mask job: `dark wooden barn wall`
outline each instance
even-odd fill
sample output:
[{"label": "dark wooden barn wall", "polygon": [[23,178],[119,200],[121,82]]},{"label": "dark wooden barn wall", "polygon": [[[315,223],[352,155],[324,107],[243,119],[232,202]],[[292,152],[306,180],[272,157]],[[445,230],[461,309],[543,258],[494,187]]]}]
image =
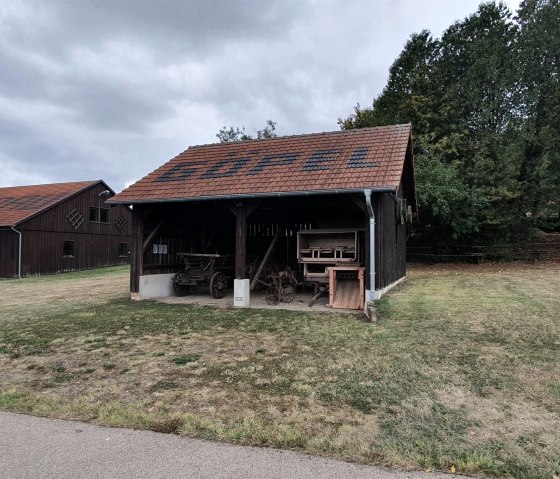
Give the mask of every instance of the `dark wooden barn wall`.
[{"label": "dark wooden barn wall", "polygon": [[397,205],[395,196],[389,193],[384,193],[377,196],[377,200],[374,205],[376,217],[376,289],[381,289],[393,283],[406,275],[406,225],[399,222],[397,212]]},{"label": "dark wooden barn wall", "polygon": [[12,278],[17,276],[18,258],[18,235],[13,231],[9,229],[0,229],[0,278]]},{"label": "dark wooden barn wall", "polygon": [[[128,257],[119,257],[119,242],[130,244],[129,237],[122,237],[111,235],[99,235],[72,233],[48,232],[34,231],[23,233],[22,256],[22,275],[29,275],[74,271],[121,264],[126,264],[130,261]],[[63,256],[63,241],[74,241],[74,257],[68,258]]]},{"label": "dark wooden barn wall", "polygon": [[[127,243],[130,251],[131,218],[129,209],[123,206],[109,208],[109,223],[88,222],[90,206],[105,207],[104,202],[107,197],[99,197],[99,193],[106,189],[103,184],[99,184],[20,224],[18,228],[22,233],[22,275],[31,275],[80,270],[129,263],[129,257],[119,257],[119,243]],[[85,220],[76,231],[66,216],[76,208]],[[75,241],[74,258],[63,257],[63,241]],[[121,216],[126,219],[126,228],[121,232],[114,223]]]}]

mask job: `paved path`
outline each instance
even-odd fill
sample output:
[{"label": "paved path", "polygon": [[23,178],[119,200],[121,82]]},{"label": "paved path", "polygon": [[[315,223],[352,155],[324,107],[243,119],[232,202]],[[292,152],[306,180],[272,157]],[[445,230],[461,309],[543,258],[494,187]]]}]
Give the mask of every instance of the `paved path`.
[{"label": "paved path", "polygon": [[313,457],[289,451],[237,446],[144,431],[99,427],[83,423],[41,418],[24,415],[0,412],[0,474],[3,479],[36,478],[163,478],[169,479],[180,478],[199,479],[236,478],[343,479],[450,479],[456,476],[393,471],[386,469],[352,464],[328,459]]}]

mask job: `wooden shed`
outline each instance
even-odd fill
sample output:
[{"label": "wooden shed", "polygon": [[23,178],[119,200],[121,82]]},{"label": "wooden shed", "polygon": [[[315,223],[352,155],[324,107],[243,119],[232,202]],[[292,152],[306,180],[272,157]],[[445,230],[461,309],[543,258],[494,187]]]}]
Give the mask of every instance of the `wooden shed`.
[{"label": "wooden shed", "polygon": [[111,207],[104,202],[115,194],[103,180],[0,188],[0,278],[8,278],[80,270],[129,263],[131,212],[127,206]]},{"label": "wooden shed", "polygon": [[[172,275],[182,267],[178,253],[229,254],[235,257],[235,269],[231,276],[235,285],[235,305],[247,304],[247,300],[239,301],[241,293],[246,294],[248,281],[265,255],[274,236],[279,236],[274,262],[287,265],[296,271],[300,281],[306,280],[299,239],[301,231],[331,233],[342,239],[344,231],[355,233],[354,265],[365,269],[364,298],[368,301],[379,298],[381,294],[406,276],[406,221],[416,214],[411,124],[354,130],[280,137],[191,147],[109,200],[109,204],[132,205],[131,297],[141,299],[169,294]],[[313,258],[328,250],[319,245],[304,249]],[[337,259],[353,248],[351,242],[332,253]]]}]

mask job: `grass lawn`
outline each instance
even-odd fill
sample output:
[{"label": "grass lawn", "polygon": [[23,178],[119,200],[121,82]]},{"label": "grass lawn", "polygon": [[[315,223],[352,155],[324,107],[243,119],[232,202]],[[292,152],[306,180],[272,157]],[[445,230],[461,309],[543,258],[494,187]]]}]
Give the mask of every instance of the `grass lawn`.
[{"label": "grass lawn", "polygon": [[128,280],[126,268],[112,268],[89,272],[0,282],[0,409],[53,417],[79,419],[106,425],[149,429],[231,442],[289,448],[361,462],[506,477],[549,478],[560,469],[560,264],[412,267],[407,282],[380,301],[380,321],[368,324],[348,315],[255,310],[238,310],[130,301],[127,294]]}]

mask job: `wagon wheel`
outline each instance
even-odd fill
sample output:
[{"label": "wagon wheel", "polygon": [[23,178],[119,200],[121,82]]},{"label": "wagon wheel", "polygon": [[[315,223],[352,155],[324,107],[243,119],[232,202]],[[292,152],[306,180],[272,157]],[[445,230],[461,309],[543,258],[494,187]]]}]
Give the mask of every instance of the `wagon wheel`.
[{"label": "wagon wheel", "polygon": [[222,272],[217,272],[213,274],[210,283],[210,292],[213,297],[217,299],[224,297],[227,289],[227,279],[226,275]]},{"label": "wagon wheel", "polygon": [[278,288],[275,286],[270,286],[267,291],[266,294],[266,300],[267,304],[272,305],[277,305],[280,300],[280,294]]},{"label": "wagon wheel", "polygon": [[181,271],[176,273],[173,279],[173,285],[174,291],[176,296],[185,296],[188,292],[189,287],[181,283],[185,281],[189,278],[188,277],[185,271]]},{"label": "wagon wheel", "polygon": [[281,301],[285,303],[290,303],[292,302],[294,298],[295,292],[293,287],[289,285],[285,286],[283,286],[281,294]]}]

